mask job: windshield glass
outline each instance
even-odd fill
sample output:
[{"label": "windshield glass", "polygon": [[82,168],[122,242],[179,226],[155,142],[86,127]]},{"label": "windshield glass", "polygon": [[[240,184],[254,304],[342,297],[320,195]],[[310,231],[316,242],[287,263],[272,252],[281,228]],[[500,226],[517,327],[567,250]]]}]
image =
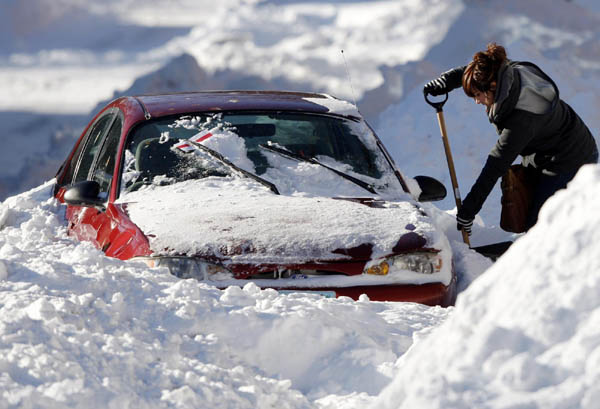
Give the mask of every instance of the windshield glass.
[{"label": "windshield glass", "polygon": [[190,115],[177,118],[165,118],[146,122],[134,130],[128,137],[124,159],[122,187],[125,191],[134,191],[147,184],[168,184],[183,180],[213,176],[229,176],[236,173],[235,169],[204,151],[197,149],[194,145],[200,143],[217,152],[237,167],[274,183],[281,173],[275,173],[274,169],[281,165],[282,157],[263,149],[260,145],[280,147],[295,154],[300,158],[314,159],[322,164],[361,180],[378,185],[388,184],[390,180],[381,180],[384,173],[391,173],[376,144],[374,136],[364,122],[323,115],[281,112],[264,113],[228,113]]}]

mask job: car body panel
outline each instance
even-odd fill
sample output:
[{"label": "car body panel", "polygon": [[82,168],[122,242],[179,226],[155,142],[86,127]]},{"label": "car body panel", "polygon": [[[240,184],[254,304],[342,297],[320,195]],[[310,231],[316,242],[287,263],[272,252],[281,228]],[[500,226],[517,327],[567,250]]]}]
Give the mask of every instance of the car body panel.
[{"label": "car body panel", "polygon": [[[452,283],[448,286],[438,283],[434,283],[419,285],[380,285],[370,286],[368,290],[368,298],[372,301],[403,302],[411,302],[423,304],[431,306],[448,306],[453,305],[456,298],[456,278],[454,278]],[[365,294],[365,289],[362,285],[357,287],[335,287],[331,288],[323,287],[315,293],[328,292],[333,293],[337,297],[343,296],[358,300],[362,294]],[[310,293],[314,290],[300,288],[289,292],[305,292]]]},{"label": "car body panel", "polygon": [[106,209],[101,210],[92,207],[74,206],[68,206],[66,212],[69,234],[82,241],[89,241],[108,255],[106,256],[127,260],[134,257],[147,256],[152,254],[147,238],[139,228],[129,218],[121,205],[109,204]]},{"label": "car body panel", "polygon": [[310,101],[312,99],[322,99],[324,103],[329,98],[321,94],[278,92],[243,91],[210,91],[201,93],[184,93],[161,96],[146,95],[137,97],[151,117],[157,117],[184,113],[192,111],[205,112],[237,111],[252,110],[262,111],[279,110],[318,113],[327,113],[331,111],[324,106]]}]

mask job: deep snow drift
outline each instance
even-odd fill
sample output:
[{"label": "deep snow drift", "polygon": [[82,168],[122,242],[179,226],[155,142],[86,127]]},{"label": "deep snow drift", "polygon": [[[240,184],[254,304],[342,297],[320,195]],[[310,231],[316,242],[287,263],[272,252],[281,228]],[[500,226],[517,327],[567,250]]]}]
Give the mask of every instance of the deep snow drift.
[{"label": "deep snow drift", "polygon": [[344,298],[331,300],[314,295],[280,295],[272,290],[262,291],[252,284],[220,291],[193,280],[179,280],[163,269],[149,269],[142,263],[126,262],[107,258],[87,243],[76,243],[67,237],[63,221],[64,208],[51,198],[51,182],[37,189],[5,200],[0,210],[0,390],[0,408],[29,407],[63,407],[94,408],[102,401],[110,408],[200,407],[205,408],[290,408],[335,407],[339,394],[352,402],[367,401],[387,384],[397,369],[396,362],[412,343],[412,337],[442,322],[451,310],[405,303],[376,303],[363,299],[357,302]]},{"label": "deep snow drift", "polygon": [[576,408],[589,409],[598,407],[600,368],[600,259],[600,165],[590,165],[583,168],[568,187],[551,198],[541,211],[539,223],[526,235],[517,241],[503,257],[462,293],[450,318],[422,342],[417,342],[401,360],[399,373],[371,407],[376,408],[498,408],[518,407],[539,408]]}]

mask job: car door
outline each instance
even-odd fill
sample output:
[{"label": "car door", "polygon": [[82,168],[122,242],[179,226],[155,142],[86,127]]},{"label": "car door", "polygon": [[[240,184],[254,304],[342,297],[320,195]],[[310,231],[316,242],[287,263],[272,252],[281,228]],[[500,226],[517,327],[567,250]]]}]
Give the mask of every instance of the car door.
[{"label": "car door", "polygon": [[123,131],[123,115],[117,111],[105,118],[99,118],[84,142],[85,146],[80,151],[80,157],[72,178],[73,183],[88,180],[96,181],[99,186],[99,197],[105,200],[105,206],[68,206],[66,211],[69,233],[81,240],[91,241],[95,246],[105,252],[107,256],[126,259],[151,253],[147,239],[135,224],[131,222],[122,206],[113,204],[110,199],[110,192],[112,184],[118,182],[114,174],[117,162],[122,157],[119,147]]},{"label": "car door", "polygon": [[[100,195],[107,203],[115,164],[122,126],[122,120],[118,110],[110,110],[97,119],[83,139],[70,164],[65,178],[65,182],[69,181],[73,184],[87,180],[96,180],[100,186]],[[69,205],[66,212],[69,234],[73,235],[80,240],[90,241],[104,252],[106,248],[111,227],[110,219],[107,215],[107,208]]]}]

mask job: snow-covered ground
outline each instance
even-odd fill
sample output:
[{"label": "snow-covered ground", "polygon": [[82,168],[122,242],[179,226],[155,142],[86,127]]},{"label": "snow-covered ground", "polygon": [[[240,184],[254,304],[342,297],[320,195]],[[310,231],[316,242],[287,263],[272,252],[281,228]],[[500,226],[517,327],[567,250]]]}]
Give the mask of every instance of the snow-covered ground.
[{"label": "snow-covered ground", "polygon": [[[543,209],[539,224],[494,265],[462,244],[453,224],[453,197],[427,207],[441,229],[449,235],[462,290],[454,309],[430,308],[412,304],[324,299],[305,295],[283,295],[249,286],[219,291],[191,280],[180,280],[138,264],[109,259],[88,244],[76,243],[66,236],[62,208],[50,196],[52,176],[99,104],[121,93],[233,88],[280,88],[324,91],[354,101],[372,124],[405,174],[433,176],[450,185],[435,112],[422,101],[421,85],[442,71],[465,62],[490,40],[506,45],[510,58],[533,60],[557,81],[562,97],[580,114],[597,138],[599,134],[600,6],[593,0],[480,1],[474,0],[321,1],[279,0],[173,1],[5,0],[0,5],[0,161],[0,315],[0,408],[34,407],[49,408],[127,407],[320,408],[396,407],[421,408],[596,407],[598,370],[599,253],[600,167],[590,165]],[[456,90],[444,108],[462,194],[466,195],[496,137],[480,108]],[[478,219],[472,241],[477,246],[511,237],[498,229],[499,193],[495,190]]]},{"label": "snow-covered ground", "polygon": [[75,243],[67,237],[62,219],[64,209],[49,197],[52,186],[47,184],[30,192],[9,199],[2,204],[0,240],[0,368],[0,407],[97,407],[97,402],[106,402],[110,408],[137,407],[265,408],[269,407],[300,408],[319,407],[318,399],[335,402],[334,395],[340,395],[347,399],[365,401],[384,387],[397,370],[396,361],[412,345],[414,333],[420,334],[442,322],[452,310],[409,304],[330,299],[304,295],[280,295],[272,290],[262,291],[252,284],[220,291],[193,280],[180,280],[159,269],[149,269],[143,264],[109,259],[88,244]]}]

